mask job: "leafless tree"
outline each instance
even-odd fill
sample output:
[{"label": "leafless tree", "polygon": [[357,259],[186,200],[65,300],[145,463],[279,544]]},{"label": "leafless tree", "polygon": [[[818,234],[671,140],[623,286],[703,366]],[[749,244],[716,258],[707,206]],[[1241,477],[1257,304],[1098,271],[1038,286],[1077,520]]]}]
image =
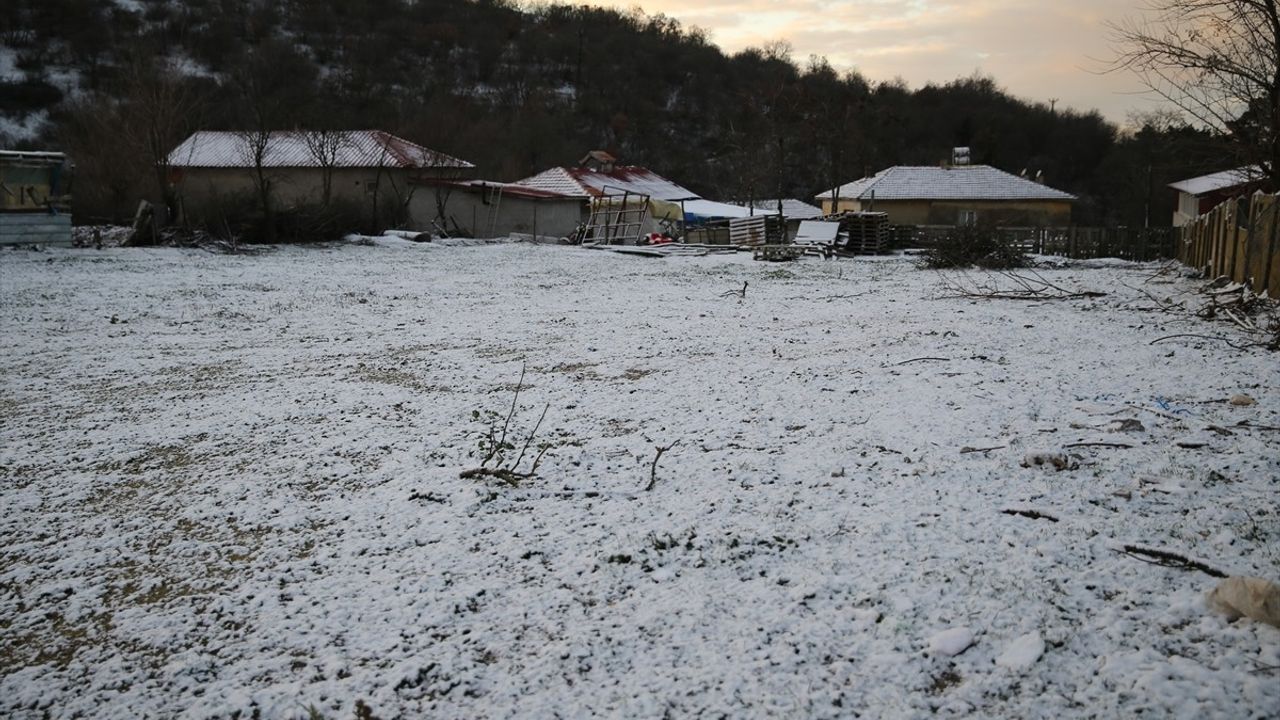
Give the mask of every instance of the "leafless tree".
[{"label": "leafless tree", "polygon": [[1117,54],[1111,69],[1133,71],[1149,89],[1204,126],[1231,136],[1238,146],[1241,162],[1258,165],[1273,182],[1280,178],[1280,0],[1148,0],[1141,14],[1111,26]]},{"label": "leafless tree", "polygon": [[174,202],[174,194],[169,181],[168,153],[197,125],[203,99],[197,90],[189,83],[185,83],[172,70],[149,59],[134,59],[126,69],[125,81],[124,122],[121,127],[125,143],[139,152],[150,169],[158,197],[166,209],[165,221],[170,220]]},{"label": "leafless tree", "polygon": [[124,107],[117,100],[101,95],[83,97],[67,104],[59,132],[60,139],[76,164],[76,191],[81,208],[92,207],[99,212],[106,212],[113,223],[120,223],[131,213],[143,191],[142,182],[147,172],[133,146],[120,141],[121,130],[127,125]]},{"label": "leafless tree", "polygon": [[262,126],[240,130],[236,133],[239,143],[238,151],[243,162],[251,166],[254,189],[263,215],[264,239],[267,243],[273,243],[275,239],[275,219],[272,187],[273,178],[267,164],[271,147],[272,131],[268,128]]},{"label": "leafless tree", "polygon": [[350,135],[348,131],[328,129],[310,129],[299,132],[311,158],[320,166],[322,185],[322,206],[328,208],[332,198],[332,184],[334,172],[340,154],[350,143]]},{"label": "leafless tree", "polygon": [[273,173],[267,163],[270,154],[273,131],[295,126],[298,114],[309,98],[306,89],[312,87],[315,70],[292,44],[282,40],[272,40],[264,43],[248,52],[230,74],[232,88],[240,94],[244,123],[237,132],[242,159],[252,167],[252,180],[264,221],[264,240],[269,243],[276,240],[275,210],[273,196]]}]

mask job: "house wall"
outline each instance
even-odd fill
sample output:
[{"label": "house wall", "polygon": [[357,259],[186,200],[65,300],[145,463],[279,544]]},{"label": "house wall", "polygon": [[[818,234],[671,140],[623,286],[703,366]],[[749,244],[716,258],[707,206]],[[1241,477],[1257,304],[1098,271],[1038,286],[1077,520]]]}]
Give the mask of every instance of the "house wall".
[{"label": "house wall", "polygon": [[[1071,223],[1071,203],[1067,201],[974,201],[878,200],[873,203],[841,198],[836,206],[836,212],[849,211],[874,211],[888,213],[891,225],[958,225],[964,222],[963,212],[975,212],[977,221],[1009,226],[1065,226]],[[823,210],[830,213],[832,204],[829,198],[823,201]]]},{"label": "house wall", "polygon": [[[256,203],[255,171],[251,168],[173,168],[171,178],[188,218],[198,222],[205,216],[221,211],[226,204],[240,197]],[[432,171],[400,168],[334,168],[331,189],[333,201],[371,205],[376,190],[381,202],[393,201],[397,196],[403,197],[412,187],[408,181],[410,176],[430,176]],[[274,202],[279,209],[321,202],[323,192],[323,172],[318,168],[267,169]]]},{"label": "house wall", "polygon": [[1173,214],[1172,225],[1175,227],[1181,227],[1195,220],[1199,215],[1199,204],[1196,196],[1185,192],[1177,192],[1177,204]]},{"label": "house wall", "polygon": [[571,198],[531,198],[497,194],[494,190],[452,188],[446,193],[440,188],[428,185],[416,186],[409,204],[410,223],[413,230],[432,231],[432,223],[438,215],[438,197],[443,199],[450,229],[455,224],[476,237],[501,237],[514,233],[528,233],[537,235],[560,237],[568,236],[584,219],[585,202]]}]

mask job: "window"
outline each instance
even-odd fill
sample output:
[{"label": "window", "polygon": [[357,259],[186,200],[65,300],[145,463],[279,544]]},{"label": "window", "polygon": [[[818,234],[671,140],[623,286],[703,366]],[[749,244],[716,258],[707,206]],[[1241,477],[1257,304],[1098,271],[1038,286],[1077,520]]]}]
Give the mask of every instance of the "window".
[{"label": "window", "polygon": [[963,226],[972,226],[977,224],[977,214],[975,210],[961,210],[959,214],[959,224]]}]

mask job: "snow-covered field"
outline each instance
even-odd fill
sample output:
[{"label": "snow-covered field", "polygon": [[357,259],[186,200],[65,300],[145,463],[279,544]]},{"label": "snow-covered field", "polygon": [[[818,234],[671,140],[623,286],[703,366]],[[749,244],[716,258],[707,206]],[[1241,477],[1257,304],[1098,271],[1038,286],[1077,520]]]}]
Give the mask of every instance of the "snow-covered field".
[{"label": "snow-covered field", "polygon": [[[1242,425],[1280,426],[1280,358],[1191,338],[1148,344],[1179,331],[1231,335],[1231,329],[1156,311],[1139,288],[1160,296],[1192,291],[1193,281],[1144,285],[1157,266],[1112,263],[1045,271],[1057,283],[1110,293],[1099,299],[1051,302],[939,300],[939,277],[898,258],[759,264],[744,256],[650,259],[547,246],[434,247],[387,241],[376,247],[283,248],[245,257],[166,248],[0,252],[1,385],[0,715],[12,718],[303,717],[311,706],[330,718],[351,718],[358,698],[378,717],[922,717],[931,715],[1274,718],[1280,711],[1280,629],[1209,614],[1202,597],[1217,581],[1198,571],[1156,566],[1116,550],[1127,544],[1176,552],[1230,573],[1280,577],[1280,432]],[[519,446],[547,408],[533,445],[555,443],[534,477],[516,485],[464,478],[492,411],[505,418],[523,365],[527,368],[511,430]],[[1021,467],[1028,453],[1065,451],[1076,468]],[[1225,402],[1240,393],[1257,399],[1250,407]],[[748,282],[745,298],[720,296]]]}]

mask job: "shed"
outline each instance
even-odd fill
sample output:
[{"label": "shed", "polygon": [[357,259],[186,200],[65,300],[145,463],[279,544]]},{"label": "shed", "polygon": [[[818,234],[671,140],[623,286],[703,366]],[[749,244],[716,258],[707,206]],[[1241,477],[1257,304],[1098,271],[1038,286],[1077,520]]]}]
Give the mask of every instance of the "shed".
[{"label": "shed", "polygon": [[623,193],[646,195],[654,199],[667,201],[696,200],[700,198],[697,194],[647,168],[636,166],[622,166],[597,161],[596,153],[612,158],[600,150],[585,157],[584,164],[578,167],[555,167],[516,182],[520,185],[584,199],[596,198]]},{"label": "shed", "polygon": [[1176,192],[1178,197],[1172,220],[1174,226],[1179,227],[1189,223],[1231,197],[1245,194],[1261,188],[1265,183],[1265,174],[1259,166],[1245,166],[1178,181],[1169,185]]},{"label": "shed", "polygon": [[413,228],[427,232],[465,233],[475,237],[502,237],[516,232],[557,238],[569,236],[583,220],[581,198],[516,184],[476,180],[455,180],[419,178],[411,181],[414,187],[409,203],[410,222]]},{"label": "shed", "polygon": [[893,225],[960,225],[986,221],[1004,225],[1041,226],[1070,224],[1073,195],[986,165],[939,166],[896,166],[837,188],[834,203],[830,193],[815,197],[827,214],[844,211],[877,211],[887,213]]},{"label": "shed", "polygon": [[[189,215],[198,215],[229,200],[255,192],[256,150],[258,137],[265,139],[262,165],[269,177],[274,202],[287,207],[321,202],[327,168],[331,168],[331,199],[366,204],[380,197],[407,197],[410,179],[429,177],[460,178],[475,167],[471,163],[425,147],[380,130],[320,131],[273,131],[264,135],[241,131],[202,131],[194,133],[168,155],[170,180]],[[316,139],[327,133],[326,150],[317,150]]]},{"label": "shed", "polygon": [[72,244],[71,218],[66,191],[66,156],[59,152],[17,151],[0,151],[0,244]]}]

